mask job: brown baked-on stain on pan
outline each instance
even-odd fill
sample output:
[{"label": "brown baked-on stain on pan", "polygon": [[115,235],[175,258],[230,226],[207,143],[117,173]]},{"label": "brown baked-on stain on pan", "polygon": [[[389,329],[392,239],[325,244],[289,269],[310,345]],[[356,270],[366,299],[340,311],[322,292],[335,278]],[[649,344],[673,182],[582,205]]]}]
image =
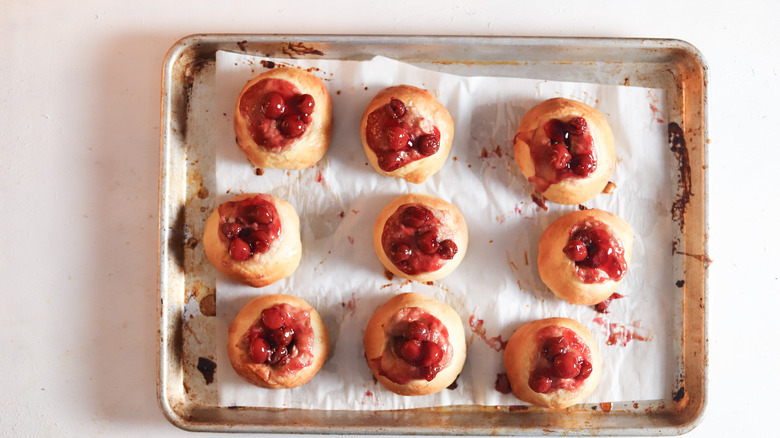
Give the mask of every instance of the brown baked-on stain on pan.
[{"label": "brown baked-on stain on pan", "polygon": [[673,220],[678,221],[682,230],[685,219],[685,213],[691,197],[691,171],[689,153],[684,136],[684,131],[682,127],[674,122],[668,124],[668,135],[671,151],[674,153],[678,163],[678,184],[680,191],[678,197],[673,203],[671,210]]},{"label": "brown baked-on stain on pan", "polygon": [[306,45],[302,42],[297,42],[295,43],[291,42],[286,44],[286,46],[282,48],[282,53],[286,54],[291,58],[295,58],[296,55],[307,55],[311,54],[313,55],[324,56],[324,52],[323,52],[312,47]]}]

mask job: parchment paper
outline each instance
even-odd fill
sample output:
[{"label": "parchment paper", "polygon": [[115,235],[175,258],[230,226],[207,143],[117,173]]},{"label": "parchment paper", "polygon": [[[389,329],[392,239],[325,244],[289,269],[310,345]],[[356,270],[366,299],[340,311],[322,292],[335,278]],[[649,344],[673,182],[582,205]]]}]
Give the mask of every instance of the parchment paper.
[{"label": "parchment paper", "polygon": [[[266,70],[260,58],[227,52],[218,52],[216,81],[217,201],[221,203],[244,191],[270,193],[291,203],[300,215],[304,258],[292,277],[261,289],[240,285],[220,275],[217,282],[217,380],[220,405],[329,409],[393,409],[450,405],[509,405],[522,403],[495,390],[496,375],[504,372],[502,345],[523,322],[560,315],[582,321],[596,337],[603,363],[601,381],[586,403],[663,399],[671,393],[678,356],[673,343],[678,318],[670,251],[672,239],[672,158],[666,140],[666,116],[664,90],[512,78],[452,76],[379,57],[366,61],[272,59],[278,65],[297,65],[324,79],[333,99],[334,133],[328,153],[318,165],[301,171],[267,170],[259,176],[235,143],[232,115],[237,95],[248,80]],[[512,142],[518,122],[527,110],[543,100],[558,96],[579,100],[596,107],[607,117],[615,136],[617,164],[611,179],[618,187],[613,194],[602,194],[585,205],[616,213],[631,225],[635,235],[633,256],[629,271],[618,292],[626,297],[612,302],[608,314],[599,314],[591,307],[571,305],[553,295],[539,279],[536,260],[539,236],[553,220],[579,207],[549,204],[546,212],[531,201],[532,188],[514,164]],[[398,397],[375,382],[365,362],[362,339],[365,326],[374,310],[397,292],[418,291],[453,306],[463,319],[469,354],[456,388],[421,397]],[[226,352],[227,328],[241,307],[257,295],[283,292],[301,297],[317,308],[327,324],[333,341],[330,357],[319,373],[305,386],[288,390],[263,390],[243,381],[231,368]],[[429,89],[449,109],[456,127],[452,153],[440,172],[419,186],[377,174],[368,163],[360,143],[359,121],[369,101],[384,87],[404,83]],[[396,196],[411,192],[428,193],[458,205],[468,223],[470,242],[465,259],[454,273],[431,285],[395,278],[388,281],[372,247],[371,232],[377,213]]]}]

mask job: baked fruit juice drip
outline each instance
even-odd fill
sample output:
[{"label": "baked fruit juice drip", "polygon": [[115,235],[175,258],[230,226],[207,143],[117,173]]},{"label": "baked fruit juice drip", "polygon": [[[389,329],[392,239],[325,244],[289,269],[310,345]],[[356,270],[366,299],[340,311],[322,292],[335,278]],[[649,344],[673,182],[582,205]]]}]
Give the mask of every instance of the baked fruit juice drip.
[{"label": "baked fruit juice drip", "polygon": [[540,341],[541,348],[538,354],[538,359],[530,373],[528,384],[533,391],[540,393],[549,393],[561,389],[570,390],[575,389],[581,385],[583,381],[591,375],[593,368],[590,350],[586,344],[572,330],[561,327],[550,326],[539,331],[536,336]]},{"label": "baked fruit juice drip", "polygon": [[283,150],[290,146],[296,139],[304,134],[312,122],[312,115],[315,109],[315,100],[310,94],[301,94],[293,84],[286,80],[274,78],[267,78],[259,81],[248,89],[241,98],[239,106],[242,115],[247,119],[251,136],[255,143],[270,150]]},{"label": "baked fruit juice drip", "polygon": [[366,129],[366,140],[369,147],[377,156],[377,161],[380,168],[387,172],[392,172],[411,162],[433,155],[439,150],[441,137],[439,129],[399,99],[393,98],[384,105],[373,111],[368,117]]},{"label": "baked fruit juice drip", "polygon": [[272,306],[263,310],[258,321],[244,334],[247,354],[255,363],[283,367],[291,371],[301,369],[311,364],[313,360],[312,353],[313,331],[310,325],[309,314],[285,303]]},{"label": "baked fruit juice drip", "polygon": [[383,367],[384,357],[377,358],[379,366],[379,374],[398,384],[406,384],[413,380],[419,380],[423,379],[430,382],[448,365],[452,356],[452,348],[449,342],[449,336],[446,328],[439,319],[419,308],[407,308],[401,310],[395,319],[400,320],[391,328],[388,340],[391,344],[385,354],[391,354],[404,362],[399,366],[397,361],[393,362],[397,366]]},{"label": "baked fruit juice drip", "polygon": [[567,257],[574,262],[577,268],[577,274],[584,283],[596,283],[610,280],[617,281],[623,278],[628,266],[624,256],[624,248],[620,241],[608,231],[607,226],[599,221],[591,220],[574,226],[570,231],[570,238],[563,250]]},{"label": "baked fruit juice drip", "polygon": [[238,201],[228,202],[219,206],[220,223],[219,228],[219,236],[228,246],[228,252],[233,259],[239,261],[246,261],[256,254],[261,254],[267,252],[274,242],[281,234],[281,223],[277,210],[264,194]]},{"label": "baked fruit juice drip", "polygon": [[552,184],[571,178],[584,178],[594,172],[598,163],[593,139],[589,131],[586,119],[582,117],[574,117],[565,122],[558,119],[551,119],[544,125],[545,141],[539,142],[533,142],[530,146],[530,153],[534,163],[536,174],[530,181],[536,190],[542,193]]},{"label": "baked fruit juice drip", "polygon": [[416,275],[426,272],[433,272],[440,268],[444,261],[453,259],[458,252],[458,248],[453,240],[440,238],[438,229],[441,224],[432,211],[420,204],[406,204],[399,207],[393,215],[387,220],[382,235],[382,247],[388,257],[397,268],[408,275]]}]

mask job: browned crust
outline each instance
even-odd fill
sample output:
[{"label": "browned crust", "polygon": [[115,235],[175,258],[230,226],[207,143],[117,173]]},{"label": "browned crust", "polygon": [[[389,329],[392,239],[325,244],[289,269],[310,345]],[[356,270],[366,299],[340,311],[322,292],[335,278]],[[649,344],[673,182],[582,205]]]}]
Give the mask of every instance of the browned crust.
[{"label": "browned crust", "polygon": [[[319,371],[328,355],[330,347],[330,338],[328,330],[316,309],[300,298],[281,294],[275,294],[257,297],[244,306],[235,318],[229,328],[227,349],[231,364],[236,372],[247,381],[261,387],[272,389],[292,388],[305,384]],[[263,310],[282,303],[286,303],[294,307],[309,311],[310,321],[315,339],[313,343],[313,363],[293,373],[284,374],[279,372],[279,368],[266,364],[257,364],[249,356],[247,351],[239,346],[242,337],[259,318]]]},{"label": "browned crust", "polygon": [[[312,166],[322,158],[329,147],[333,128],[332,101],[323,81],[312,74],[298,68],[286,67],[278,67],[265,72],[247,82],[238,97],[234,111],[234,127],[238,145],[253,164],[260,168],[300,169]],[[302,94],[311,94],[315,101],[315,110],[312,116],[312,122],[304,134],[292,143],[291,147],[281,152],[271,151],[261,147],[255,143],[250,134],[247,120],[240,114],[240,101],[245,92],[254,84],[265,78],[273,78],[286,80],[295,85]]]},{"label": "browned crust", "polygon": [[[392,201],[381,211],[376,220],[373,231],[374,249],[382,265],[396,276],[421,282],[438,280],[448,275],[454,271],[464,258],[468,247],[468,229],[464,218],[456,206],[439,198],[429,195],[412,193],[400,196]],[[385,225],[390,216],[401,206],[407,204],[421,204],[429,207],[441,222],[440,235],[442,239],[451,239],[458,246],[458,251],[453,259],[443,261],[441,268],[433,272],[424,273],[417,275],[410,275],[403,272],[395,266],[385,253],[381,240]]]},{"label": "browned crust", "polygon": [[584,178],[571,178],[552,184],[541,194],[550,201],[561,204],[577,204],[586,202],[602,192],[608,182],[615,165],[614,138],[606,119],[598,110],[584,103],[563,98],[553,98],[540,103],[527,112],[519,124],[514,141],[515,160],[524,176],[530,180],[536,175],[535,165],[531,156],[529,144],[533,141],[546,141],[547,137],[544,131],[544,126],[550,119],[568,120],[574,117],[585,117],[594,141],[598,163],[595,171]]},{"label": "browned crust", "polygon": [[[446,388],[455,381],[462,369],[466,358],[466,351],[465,334],[461,318],[454,309],[445,304],[417,293],[405,293],[394,296],[376,311],[368,322],[364,336],[364,341],[367,363],[376,379],[387,389],[397,394],[411,396],[433,394]],[[388,348],[387,335],[385,331],[385,325],[399,310],[411,307],[418,307],[440,320],[447,330],[449,335],[449,341],[453,348],[453,355],[449,365],[436,375],[432,381],[420,380],[413,380],[406,384],[398,384],[380,375],[376,359],[381,358],[383,354],[394,354]]]},{"label": "browned crust", "polygon": [[[556,409],[563,409],[580,402],[594,390],[598,383],[601,372],[601,364],[595,340],[585,326],[574,320],[566,318],[549,318],[530,322],[522,326],[514,332],[507,344],[504,359],[507,376],[514,395],[519,399],[535,405]],[[534,335],[547,326],[558,326],[567,328],[575,332],[590,349],[592,369],[591,374],[576,391],[559,390],[544,394],[533,391],[528,384],[532,367],[536,364],[541,350],[540,342]]]},{"label": "browned crust", "polygon": [[[449,155],[452,145],[454,133],[454,122],[447,109],[427,90],[407,85],[398,85],[383,89],[372,100],[365,111],[361,120],[360,131],[363,147],[369,161],[376,171],[383,175],[402,178],[410,182],[418,184],[423,182],[430,176],[439,171]],[[386,172],[379,167],[376,154],[369,147],[366,138],[366,130],[368,117],[371,113],[391,100],[394,97],[404,102],[406,106],[415,110],[437,127],[441,134],[439,150],[432,155],[410,163],[392,172]]]},{"label": "browned crust", "polygon": [[[215,209],[207,219],[204,229],[203,244],[206,255],[211,264],[230,279],[255,287],[263,287],[290,276],[297,268],[300,262],[302,254],[299,219],[293,207],[285,201],[268,195],[276,208],[281,222],[281,236],[275,240],[267,252],[262,254],[256,254],[250,259],[246,261],[237,261],[230,256],[228,245],[219,239],[219,208]],[[231,202],[257,196],[257,193],[240,195],[233,198]]]},{"label": "browned crust", "polygon": [[539,243],[538,263],[539,273],[542,280],[554,294],[572,304],[587,305],[595,305],[605,300],[617,289],[622,279],[617,281],[609,280],[599,283],[586,284],[580,280],[576,273],[576,264],[564,254],[563,249],[569,241],[569,232],[575,225],[592,218],[606,225],[609,231],[623,244],[625,261],[630,265],[633,239],[633,234],[629,225],[619,217],[611,213],[597,209],[587,209],[574,211],[554,221],[543,233]]}]

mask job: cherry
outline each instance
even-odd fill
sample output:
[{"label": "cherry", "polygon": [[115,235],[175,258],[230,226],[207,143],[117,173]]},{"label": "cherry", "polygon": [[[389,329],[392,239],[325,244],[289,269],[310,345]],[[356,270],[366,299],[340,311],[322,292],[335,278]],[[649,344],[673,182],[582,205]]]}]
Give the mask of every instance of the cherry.
[{"label": "cherry", "polygon": [[556,119],[552,119],[544,125],[545,133],[550,140],[554,143],[564,143],[568,138],[568,134],[564,125],[560,120]]},{"label": "cherry", "polygon": [[291,327],[283,326],[281,328],[271,331],[270,338],[274,343],[278,347],[285,348],[292,342],[294,331]]},{"label": "cherry", "polygon": [[440,146],[440,140],[438,136],[434,134],[425,134],[418,138],[416,146],[420,153],[425,156],[429,156],[435,154],[438,150]]},{"label": "cherry", "polygon": [[425,224],[426,222],[430,220],[430,211],[423,207],[413,205],[406,208],[402,214],[401,219],[402,224],[408,227],[413,228],[418,228]]},{"label": "cherry", "polygon": [[544,393],[548,392],[551,388],[552,384],[552,379],[540,373],[534,373],[529,379],[528,386],[534,391],[538,393]]},{"label": "cherry", "polygon": [[261,313],[261,321],[265,327],[271,330],[275,330],[279,329],[284,326],[288,318],[288,315],[278,307],[274,306],[269,308],[264,309]]},{"label": "cherry", "polygon": [[424,233],[419,236],[417,240],[418,245],[423,253],[428,254],[432,254],[436,253],[439,249],[439,245],[437,236],[435,231],[430,230]]},{"label": "cherry", "polygon": [[421,321],[417,320],[411,322],[407,328],[406,332],[404,337],[410,340],[425,341],[429,340],[429,327]]},{"label": "cherry", "polygon": [[280,130],[285,136],[290,137],[297,137],[301,135],[305,130],[305,125],[298,115],[286,115],[282,120],[280,126]]},{"label": "cherry", "polygon": [[233,222],[231,223],[225,223],[222,227],[222,232],[225,237],[230,240],[235,239],[239,234],[242,230],[242,226],[237,223]]},{"label": "cherry", "polygon": [[252,251],[249,245],[245,241],[240,238],[236,238],[231,241],[229,248],[229,252],[232,258],[238,261],[245,261],[249,259],[252,255]]},{"label": "cherry", "polygon": [[387,132],[389,143],[390,148],[397,151],[405,149],[409,143],[409,134],[407,130],[400,126],[393,126],[388,129]]},{"label": "cherry", "polygon": [[588,255],[588,250],[586,246],[582,241],[578,240],[570,240],[566,245],[563,250],[563,251],[567,256],[570,259],[575,262],[580,262],[586,259]]},{"label": "cherry", "polygon": [[563,337],[558,337],[547,340],[543,346],[542,355],[552,362],[556,357],[565,353],[568,351],[568,345]]},{"label": "cherry", "polygon": [[261,107],[264,117],[271,119],[277,119],[286,113],[286,106],[284,98],[278,93],[274,92],[271,92],[266,95]]},{"label": "cherry", "polygon": [[404,163],[404,157],[400,154],[396,152],[390,153],[383,153],[378,155],[377,159],[379,167],[383,170],[387,172],[391,172],[401,167]]},{"label": "cherry", "polygon": [[586,176],[591,173],[595,170],[595,162],[594,158],[590,155],[578,155],[572,159],[572,171],[576,174],[580,176]]},{"label": "cherry", "polygon": [[407,362],[412,365],[417,365],[421,357],[423,352],[422,345],[422,341],[414,340],[408,340],[402,345],[400,353],[403,359]]},{"label": "cherry", "polygon": [[554,368],[558,375],[563,378],[573,378],[579,375],[581,370],[581,367],[578,356],[572,352],[566,352],[568,353],[561,354],[556,357],[553,363]]},{"label": "cherry", "polygon": [[309,116],[314,112],[315,101],[313,97],[309,94],[303,94],[300,98],[297,108],[300,113],[305,116]]},{"label": "cherry", "polygon": [[267,225],[273,223],[274,211],[273,213],[274,207],[267,203],[260,204],[248,207],[244,213],[244,216],[248,223],[255,223]]},{"label": "cherry", "polygon": [[392,246],[390,257],[393,263],[399,263],[409,259],[413,254],[412,248],[408,245],[404,243],[399,243]]},{"label": "cherry", "polygon": [[580,367],[580,371],[578,375],[577,376],[578,379],[584,379],[588,378],[591,374],[593,369],[592,365],[589,361],[585,360],[583,360]]},{"label": "cherry", "polygon": [[419,366],[429,367],[433,366],[439,363],[443,355],[443,350],[436,343],[425,341],[423,341],[422,345],[422,349],[421,356],[419,360]]},{"label": "cherry", "polygon": [[251,342],[249,351],[251,358],[257,363],[265,363],[271,357],[272,353],[270,346],[266,340],[262,338],[256,338]]},{"label": "cherry", "polygon": [[576,117],[569,120],[567,127],[567,131],[569,131],[571,135],[582,135],[587,132],[588,128],[586,120],[582,117]]},{"label": "cherry", "polygon": [[286,364],[289,360],[288,354],[289,354],[288,350],[283,347],[279,348],[276,348],[273,352],[268,362],[273,365],[282,365]]},{"label": "cherry", "polygon": [[458,251],[458,247],[452,240],[446,239],[439,243],[439,254],[443,259],[450,260],[454,258]]},{"label": "cherry", "polygon": [[389,117],[395,119],[403,117],[406,112],[406,105],[400,99],[393,98],[390,102],[385,105],[385,111]]},{"label": "cherry", "polygon": [[565,168],[572,158],[571,154],[569,152],[563,144],[557,143],[552,145],[549,152],[549,160],[550,166],[554,169],[559,170]]},{"label": "cherry", "polygon": [[268,251],[271,246],[271,239],[267,232],[261,228],[257,230],[253,231],[247,242],[253,250],[253,253],[257,253],[262,254]]}]

